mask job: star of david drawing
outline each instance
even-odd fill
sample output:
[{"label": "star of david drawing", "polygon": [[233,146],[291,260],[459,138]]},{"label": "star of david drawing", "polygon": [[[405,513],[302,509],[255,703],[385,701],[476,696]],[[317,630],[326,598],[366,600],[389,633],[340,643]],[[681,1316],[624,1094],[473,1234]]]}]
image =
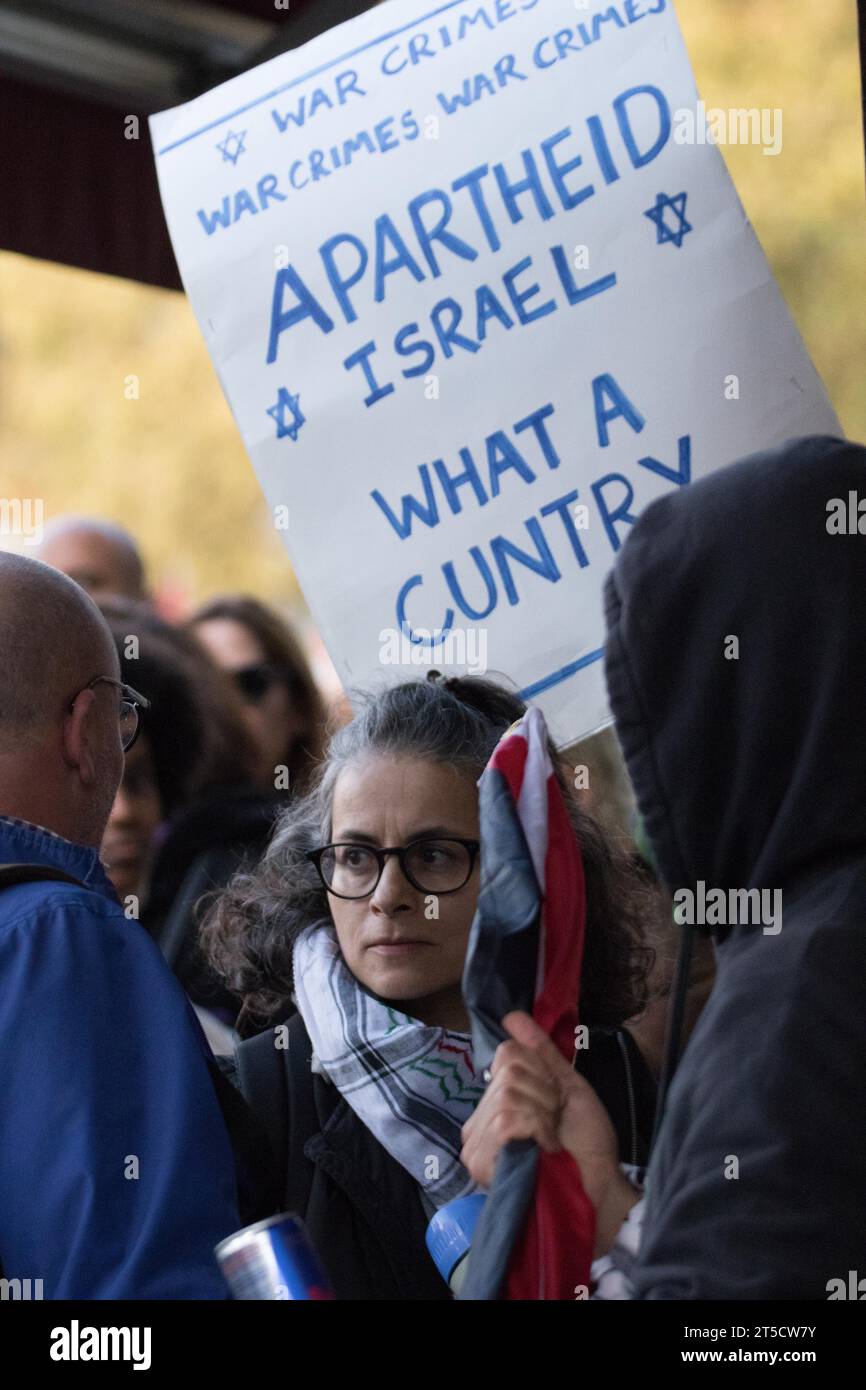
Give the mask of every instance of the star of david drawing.
[{"label": "star of david drawing", "polygon": [[242,153],[246,152],[244,143],[247,131],[236,133],[230,130],[224,139],[215,147],[222,152],[224,162],[231,162],[234,166]]},{"label": "star of david drawing", "polygon": [[284,387],[279,388],[277,403],[266,411],[272,417],[276,425],[276,439],[290,438],[293,442],[297,441],[299,430],[306,423],[306,419],[300,407],[300,395],[291,393]]},{"label": "star of david drawing", "polygon": [[[657,244],[672,242],[677,248],[681,247],[685,235],[694,229],[685,216],[686,192],[682,192],[673,197],[659,193],[654,206],[642,214],[657,226]],[[665,214],[669,207],[680,223],[672,229],[665,220]]]}]

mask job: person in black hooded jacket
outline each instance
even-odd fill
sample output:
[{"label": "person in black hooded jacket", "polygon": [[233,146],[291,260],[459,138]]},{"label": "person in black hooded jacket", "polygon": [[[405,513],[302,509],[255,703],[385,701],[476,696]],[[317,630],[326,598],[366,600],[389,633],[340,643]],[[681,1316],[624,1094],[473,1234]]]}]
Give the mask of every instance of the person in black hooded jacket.
[{"label": "person in black hooded jacket", "polygon": [[[721,921],[705,913],[717,956],[717,981],[677,1069],[648,1172],[639,1258],[621,1262],[635,1299],[824,1299],[843,1296],[851,1271],[866,1273],[866,801],[862,779],[866,764],[866,515],[858,532],[856,504],[866,497],[866,448],[832,438],[804,438],[745,460],[650,505],[632,532],[608,581],[606,671],[615,723],[657,867],[688,923],[689,908],[720,888],[726,908]],[[606,1149],[607,1187],[592,1173],[598,1211],[620,1200],[622,1217],[633,1202],[590,1098],[568,1077],[573,1111],[587,1118],[575,1147],[592,1159]],[[732,891],[765,891],[758,914]],[[623,1228],[622,1249],[635,1251]]]}]

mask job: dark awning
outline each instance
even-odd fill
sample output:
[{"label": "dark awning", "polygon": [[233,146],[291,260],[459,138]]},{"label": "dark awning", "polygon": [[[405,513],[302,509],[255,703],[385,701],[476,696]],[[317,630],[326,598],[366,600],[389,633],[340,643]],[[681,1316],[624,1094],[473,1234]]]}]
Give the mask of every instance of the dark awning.
[{"label": "dark awning", "polygon": [[[3,156],[0,201],[0,248],[167,287],[179,287],[180,283],[161,208],[146,119],[147,114],[175,105],[369,8],[376,0],[291,0],[287,9],[276,0],[0,0],[0,137]],[[861,59],[866,72],[866,0],[858,0]],[[139,117],[139,139],[126,139],[124,116]]]},{"label": "dark awning", "polygon": [[[371,7],[374,0],[292,0],[289,8],[277,7],[273,0],[0,0],[0,136],[3,150],[0,202],[0,248],[170,288],[181,286],[163,215],[146,118],[150,113],[175,105]],[[138,138],[128,138],[127,116],[138,117]]]}]

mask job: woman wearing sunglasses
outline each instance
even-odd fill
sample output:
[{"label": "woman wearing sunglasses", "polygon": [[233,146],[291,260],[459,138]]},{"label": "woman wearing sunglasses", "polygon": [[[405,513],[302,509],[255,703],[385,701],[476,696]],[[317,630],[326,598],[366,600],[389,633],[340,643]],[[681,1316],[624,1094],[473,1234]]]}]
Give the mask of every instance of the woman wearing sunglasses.
[{"label": "woman wearing sunglasses", "polygon": [[262,789],[295,789],[301,787],[322,750],[325,715],[323,704],[302,648],[294,633],[277,613],[252,597],[230,596],[211,601],[194,614],[189,627],[215,663],[229,674],[242,701],[246,725],[258,751],[256,778]]},{"label": "woman wearing sunglasses", "polygon": [[[440,679],[407,683],[365,698],[352,721],[336,733],[312,789],[284,812],[264,860],[251,872],[237,876],[214,906],[203,930],[203,945],[217,971],[244,1000],[239,1031],[264,1030],[237,1049],[237,1080],[268,1132],[280,1166],[277,1208],[303,1217],[338,1298],[433,1299],[449,1296],[425,1249],[425,1226],[436,1208],[473,1187],[460,1161],[461,1130],[484,1090],[473,1067],[461,976],[479,889],[479,818],[477,781],[501,735],[525,710],[518,698],[486,679]],[[653,1109],[653,1086],[636,1047],[618,1027],[641,1008],[644,961],[640,932],[645,892],[626,859],[620,860],[592,821],[579,810],[561,768],[559,777],[583,851],[588,910],[581,1018],[591,1027],[592,1081],[613,1116],[621,1116],[620,1137],[627,1152],[642,1145]]]}]

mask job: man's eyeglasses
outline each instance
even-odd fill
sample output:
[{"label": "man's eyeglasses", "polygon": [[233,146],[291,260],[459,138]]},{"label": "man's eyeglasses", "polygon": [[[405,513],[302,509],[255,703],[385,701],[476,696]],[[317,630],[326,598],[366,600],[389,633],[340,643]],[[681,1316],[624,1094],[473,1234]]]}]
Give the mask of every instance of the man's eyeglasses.
[{"label": "man's eyeglasses", "polygon": [[244,701],[258,705],[272,687],[280,678],[280,673],[277,667],[270,663],[259,663],[235,670],[230,673]]},{"label": "man's eyeglasses", "polygon": [[119,712],[119,722],[121,743],[124,752],[128,752],[135,742],[140,729],[139,709],[150,709],[150,701],[131,687],[120,681],[106,676],[96,676],[70,701],[70,708],[83,690],[89,690],[102,683],[111,685],[120,691],[121,696]]},{"label": "man's eyeglasses", "polygon": [[419,839],[403,847],[380,848],[349,842],[339,842],[306,852],[306,858],[314,863],[326,890],[335,896],[346,899],[360,899],[372,894],[379,884],[388,856],[397,855],[404,876],[415,889],[425,894],[441,895],[456,892],[466,884],[471,876],[480,847],[479,841],[447,837]]}]

